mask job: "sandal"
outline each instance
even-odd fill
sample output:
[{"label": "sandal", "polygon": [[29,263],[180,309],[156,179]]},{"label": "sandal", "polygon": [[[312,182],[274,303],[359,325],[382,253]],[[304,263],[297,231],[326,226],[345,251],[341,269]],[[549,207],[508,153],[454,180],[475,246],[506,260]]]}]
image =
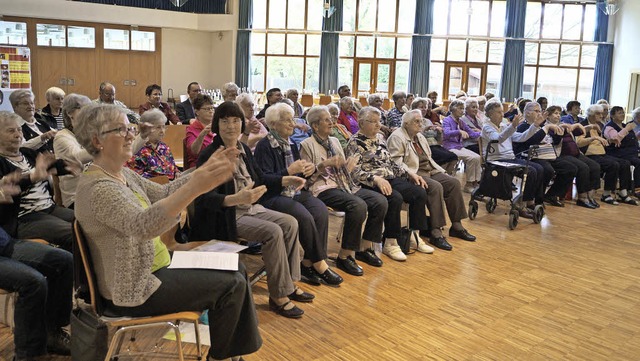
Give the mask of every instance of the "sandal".
[{"label": "sandal", "polygon": [[628,196],[624,198],[620,197],[621,202],[626,204],[638,206],[638,202],[636,200],[629,196]]},{"label": "sandal", "polygon": [[269,308],[276,313],[287,318],[301,318],[304,313],[303,310],[294,305],[291,309],[285,309],[287,305],[291,304],[291,301],[288,301],[282,305],[278,305],[269,297]]},{"label": "sandal", "polygon": [[601,198],[601,201],[606,203],[608,204],[615,205],[619,205],[619,203],[612,195],[604,196],[604,194]]}]

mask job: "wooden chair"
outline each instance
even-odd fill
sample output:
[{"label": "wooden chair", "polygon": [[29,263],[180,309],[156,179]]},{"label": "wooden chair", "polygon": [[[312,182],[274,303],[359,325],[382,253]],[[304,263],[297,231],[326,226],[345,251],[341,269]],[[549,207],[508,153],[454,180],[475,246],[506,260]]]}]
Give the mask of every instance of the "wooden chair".
[{"label": "wooden chair", "polygon": [[302,94],[301,98],[300,103],[303,107],[312,107],[313,105],[313,95],[309,94]]},{"label": "wooden chair", "polygon": [[319,99],[319,105],[327,105],[331,103],[332,101],[332,97],[328,95],[321,95]]},{"label": "wooden chair", "polygon": [[[202,349],[200,340],[199,327],[198,322],[201,312],[181,312],[149,317],[143,317],[131,318],[127,317],[117,318],[106,317],[103,315],[104,307],[102,299],[98,292],[97,288],[96,277],[89,249],[87,245],[85,237],[77,220],[73,224],[74,237],[76,249],[75,257],[80,257],[86,278],[86,285],[89,291],[92,311],[104,322],[110,327],[114,327],[116,330],[109,345],[105,361],[122,356],[133,356],[134,352],[120,355],[120,349],[124,340],[124,336],[127,331],[135,331],[143,329],[156,328],[164,328],[168,327],[173,329],[176,337],[178,357],[180,361],[184,360],[182,344],[179,326],[180,321],[185,321],[194,323],[197,349],[197,355],[188,357],[193,359],[202,360]],[[137,355],[152,353],[157,357],[157,353],[153,351],[135,353]],[[75,280],[75,287],[80,287],[79,280]]]},{"label": "wooden chair", "polygon": [[162,185],[167,184],[170,182],[168,176],[164,175],[153,177],[148,179],[151,181]]},{"label": "wooden chair", "polygon": [[364,107],[369,105],[367,98],[363,96],[360,96],[359,99],[360,104]]},{"label": "wooden chair", "polygon": [[184,166],[184,160],[185,154],[183,142],[186,136],[186,129],[188,125],[181,124],[183,125],[171,125],[167,126],[165,136],[163,140],[169,147],[174,157],[175,162],[178,167],[181,168]]},{"label": "wooden chair", "polygon": [[387,98],[386,97],[383,101],[383,103],[382,108],[386,110],[389,110],[391,106],[391,103],[389,99]]}]

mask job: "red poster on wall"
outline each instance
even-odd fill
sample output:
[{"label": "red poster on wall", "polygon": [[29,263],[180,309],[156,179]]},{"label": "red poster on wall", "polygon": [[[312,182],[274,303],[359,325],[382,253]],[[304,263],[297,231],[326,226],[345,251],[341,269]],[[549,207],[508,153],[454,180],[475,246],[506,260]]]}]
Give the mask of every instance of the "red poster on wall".
[{"label": "red poster on wall", "polygon": [[30,49],[26,47],[0,47],[0,64],[1,80],[0,89],[27,89],[31,88],[30,59]]}]

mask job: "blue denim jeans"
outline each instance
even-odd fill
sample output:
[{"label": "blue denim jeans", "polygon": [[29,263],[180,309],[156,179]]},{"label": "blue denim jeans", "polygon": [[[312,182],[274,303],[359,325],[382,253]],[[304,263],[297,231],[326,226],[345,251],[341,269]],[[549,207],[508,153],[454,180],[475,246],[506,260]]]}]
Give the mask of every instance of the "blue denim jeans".
[{"label": "blue denim jeans", "polygon": [[16,356],[20,358],[39,356],[47,353],[47,334],[69,324],[72,305],[73,261],[72,254],[59,248],[28,241],[16,240],[12,255],[8,257],[0,257],[0,288],[18,293],[15,308],[14,319],[15,323],[14,338]]}]

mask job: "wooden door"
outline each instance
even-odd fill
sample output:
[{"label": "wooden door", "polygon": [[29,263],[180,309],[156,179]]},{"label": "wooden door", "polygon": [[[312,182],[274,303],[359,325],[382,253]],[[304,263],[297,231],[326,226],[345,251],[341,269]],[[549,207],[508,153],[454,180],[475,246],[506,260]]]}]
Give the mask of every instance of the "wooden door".
[{"label": "wooden door", "polygon": [[92,99],[99,98],[99,83],[96,76],[97,71],[96,60],[96,53],[94,49],[67,48],[67,92],[85,95]]},{"label": "wooden door", "polygon": [[[129,75],[132,105],[136,107],[136,108],[147,101],[147,97],[145,94],[146,87],[152,84],[156,84],[161,85],[160,72],[159,64],[156,64],[157,58],[156,53],[154,52],[130,51],[129,70]],[[166,102],[166,89],[163,89],[163,95],[162,100]]]},{"label": "wooden door", "polygon": [[[102,78],[100,81],[112,83],[116,89],[116,99],[122,102],[131,108],[133,104],[131,102],[131,96],[129,70],[129,51],[105,50],[104,51],[100,66]],[[140,104],[136,104],[133,106],[137,107]]]},{"label": "wooden door", "polygon": [[61,88],[67,93],[67,72],[66,61],[67,57],[66,53],[67,49],[62,47],[58,48],[54,47],[38,47],[37,52],[37,58],[35,58],[35,66],[37,66],[37,86],[33,90],[35,97],[36,107],[41,108],[47,105],[45,94],[46,90],[53,86]]}]

